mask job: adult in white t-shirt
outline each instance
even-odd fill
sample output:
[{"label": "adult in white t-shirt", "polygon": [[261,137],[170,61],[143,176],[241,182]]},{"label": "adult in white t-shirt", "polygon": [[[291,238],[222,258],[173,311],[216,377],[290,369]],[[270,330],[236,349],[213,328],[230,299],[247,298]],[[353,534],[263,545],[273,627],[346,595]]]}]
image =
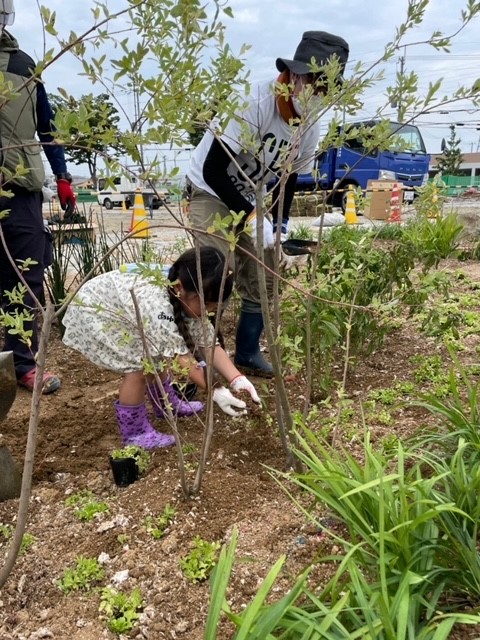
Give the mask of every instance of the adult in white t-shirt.
[{"label": "adult in white t-shirt", "polygon": [[[205,232],[210,229],[217,213],[223,218],[230,215],[230,211],[244,214],[242,225],[246,232],[240,233],[235,250],[235,263],[234,268],[236,287],[242,302],[236,337],[235,364],[252,375],[272,376],[272,368],[260,352],[259,339],[263,329],[263,323],[256,261],[245,253],[255,254],[257,236],[255,202],[255,191],[258,184],[264,184],[282,172],[282,167],[289,166],[289,172],[280,196],[280,183],[275,187],[272,194],[272,221],[265,216],[263,238],[268,293],[271,294],[273,281],[268,269],[273,269],[273,250],[277,223],[281,225],[281,240],[286,238],[289,212],[295,190],[297,174],[311,171],[320,135],[318,120],[315,116],[317,96],[325,91],[325,76],[311,73],[313,58],[317,65],[325,65],[333,56],[339,60],[342,72],[348,59],[349,45],[340,37],[320,31],[309,31],[304,33],[292,60],[277,58],[276,65],[281,74],[276,81],[253,86],[234,115],[221,130],[219,119],[213,120],[194,153],[187,174],[187,186],[190,202],[190,225]],[[195,240],[199,246],[214,245],[227,256],[230,244],[219,233],[213,234],[194,232]],[[290,91],[284,92],[287,84]],[[279,212],[279,201],[283,206]]]}]

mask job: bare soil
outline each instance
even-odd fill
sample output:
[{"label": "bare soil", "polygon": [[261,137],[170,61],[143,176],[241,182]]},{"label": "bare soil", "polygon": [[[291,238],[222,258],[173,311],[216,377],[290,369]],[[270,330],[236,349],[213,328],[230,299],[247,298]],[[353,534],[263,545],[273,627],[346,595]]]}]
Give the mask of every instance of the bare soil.
[{"label": "bare soil", "polygon": [[[275,382],[254,379],[266,406],[242,419],[233,419],[215,410],[215,430],[209,463],[200,495],[186,500],[180,491],[175,448],[154,452],[148,473],[126,489],[115,486],[109,465],[109,452],[120,445],[112,404],[115,399],[120,377],[95,367],[63,345],[55,334],[49,349],[48,366],[62,377],[62,390],[43,399],[33,479],[33,492],[27,530],[36,538],[30,550],[20,557],[0,597],[0,640],[36,640],[44,637],[59,640],[96,640],[114,637],[99,614],[99,590],[63,595],[56,583],[79,556],[102,558],[107,573],[102,585],[115,585],[122,570],[127,572],[120,588],[129,591],[138,585],[146,604],[139,623],[128,637],[155,639],[201,640],[209,602],[209,583],[190,583],[183,575],[178,561],[191,550],[195,535],[209,541],[229,542],[233,526],[239,529],[239,541],[229,598],[232,608],[238,612],[252,599],[261,580],[279,556],[285,553],[287,560],[273,594],[280,597],[303,567],[332,551],[333,543],[319,535],[272,478],[268,469],[285,470],[285,456],[272,419],[275,409]],[[413,354],[446,353],[439,343],[418,333],[410,324],[388,336],[383,347],[361,362],[349,376],[347,392],[353,398],[364,399],[372,389],[389,387],[399,380],[411,380]],[[15,459],[20,463],[25,453],[30,399],[28,391],[19,388],[15,404],[0,429]],[[374,440],[393,434],[401,438],[429,418],[417,409],[395,409],[393,425],[370,424]],[[85,488],[93,492],[98,500],[107,502],[109,511],[90,522],[80,522],[64,500]],[[184,444],[192,445],[186,459],[193,464],[202,440],[202,425],[194,418],[182,418],[178,424]],[[154,540],[143,525],[146,515],[159,515],[167,503],[174,507],[177,515],[160,540]],[[288,390],[293,406],[302,408],[304,382],[301,376],[289,376]],[[15,524],[18,501],[12,500],[0,504],[0,524]],[[450,262],[441,268],[460,269],[480,284],[479,264]],[[479,336],[469,336],[468,349],[460,355],[465,362],[475,362]],[[329,577],[329,567],[317,563],[312,579],[321,585]],[[452,639],[480,637],[480,627],[455,630]],[[356,439],[350,429],[341,434],[343,444],[355,450]],[[218,640],[232,638],[232,627],[224,622]],[[232,344],[232,328],[226,319],[227,344]],[[8,544],[0,535],[0,555]]]}]

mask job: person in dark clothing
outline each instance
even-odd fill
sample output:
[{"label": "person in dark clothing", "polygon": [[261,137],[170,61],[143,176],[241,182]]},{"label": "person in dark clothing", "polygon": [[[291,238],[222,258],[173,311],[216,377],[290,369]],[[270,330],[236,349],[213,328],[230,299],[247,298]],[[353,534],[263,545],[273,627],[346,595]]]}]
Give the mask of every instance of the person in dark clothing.
[{"label": "person in dark clothing", "polygon": [[[11,83],[13,91],[0,110],[0,178],[1,182],[0,201],[0,222],[3,240],[0,244],[0,298],[4,312],[10,314],[32,311],[34,320],[25,322],[24,328],[32,332],[29,345],[5,328],[4,350],[13,352],[17,382],[28,389],[33,390],[36,373],[35,357],[38,347],[38,329],[33,298],[27,293],[23,306],[10,301],[7,293],[19,285],[19,276],[11,261],[19,266],[26,258],[36,262],[21,274],[37,300],[43,300],[44,271],[51,258],[51,244],[50,235],[43,222],[42,209],[42,189],[45,176],[41,152],[42,146],[53,173],[56,177],[58,197],[65,215],[72,214],[75,208],[75,197],[71,184],[71,177],[67,170],[63,146],[56,145],[52,130],[53,115],[44,85],[39,77],[34,77],[35,61],[20,49],[16,40],[4,27],[13,24],[15,14],[13,0],[0,0],[0,70],[4,76],[4,80]],[[43,393],[52,393],[62,385],[57,375],[47,372],[43,376]],[[27,171],[18,171],[19,166]]]}]

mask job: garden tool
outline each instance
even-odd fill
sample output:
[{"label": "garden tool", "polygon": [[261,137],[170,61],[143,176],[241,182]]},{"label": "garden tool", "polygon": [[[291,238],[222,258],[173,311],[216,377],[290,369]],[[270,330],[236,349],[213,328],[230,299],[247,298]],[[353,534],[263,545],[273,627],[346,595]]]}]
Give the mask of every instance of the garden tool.
[{"label": "garden tool", "polygon": [[[0,439],[0,502],[6,500],[19,497],[21,489],[21,474],[14,461],[7,446],[3,444]],[[0,352],[0,422],[5,418],[15,399],[17,383],[15,374],[13,358],[13,352],[9,351],[7,352]]]},{"label": "garden tool", "polygon": [[17,383],[14,366],[13,352],[9,351],[4,352],[0,352],[0,421],[5,418],[15,399],[16,393]]},{"label": "garden tool", "polygon": [[311,254],[315,251],[315,247],[317,246],[317,242],[311,240],[293,239],[289,239],[281,244],[282,251],[289,256],[295,256]]}]

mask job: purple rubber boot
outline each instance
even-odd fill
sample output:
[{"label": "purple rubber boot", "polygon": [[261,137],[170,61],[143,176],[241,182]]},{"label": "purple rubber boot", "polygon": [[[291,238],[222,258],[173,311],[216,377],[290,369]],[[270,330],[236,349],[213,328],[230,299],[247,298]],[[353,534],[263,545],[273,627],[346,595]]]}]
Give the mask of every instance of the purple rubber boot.
[{"label": "purple rubber boot", "polygon": [[123,406],[116,400],[114,404],[121,437],[124,445],[135,445],[147,449],[166,447],[176,444],[174,436],[161,433],[155,430],[149,421],[145,403],[133,406]]},{"label": "purple rubber boot", "polygon": [[[171,383],[171,379],[169,377],[162,383],[174,416],[183,417],[190,416],[200,412],[204,409],[204,403],[199,401],[191,401],[183,400],[177,396]],[[166,418],[165,403],[161,391],[155,382],[147,385],[147,393],[152,403],[154,414],[157,418]]]}]

